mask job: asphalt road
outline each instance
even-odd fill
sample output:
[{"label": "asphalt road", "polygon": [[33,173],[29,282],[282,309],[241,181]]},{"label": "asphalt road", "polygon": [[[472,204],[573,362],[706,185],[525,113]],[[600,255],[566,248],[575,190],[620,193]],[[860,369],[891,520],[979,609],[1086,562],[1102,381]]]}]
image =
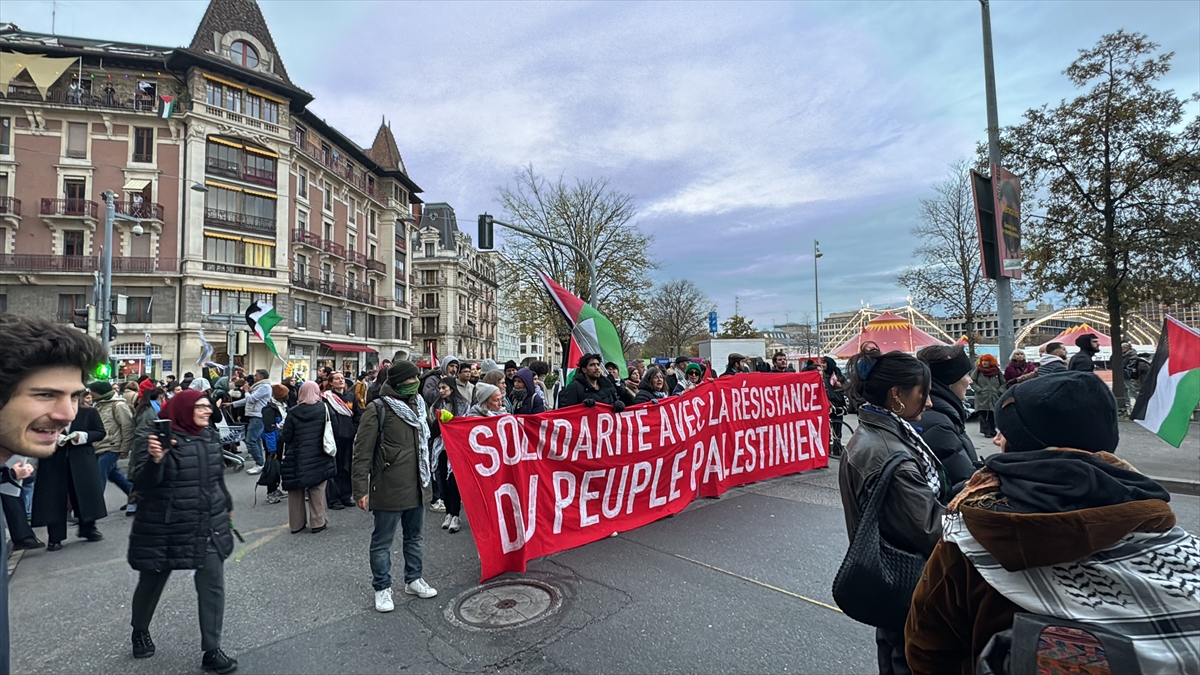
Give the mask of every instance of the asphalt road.
[{"label": "asphalt road", "polygon": [[[366,553],[372,519],[358,510],[331,511],[329,530],[319,534],[287,532],[285,505],[251,504],[254,477],[231,473],[227,479],[236,501],[236,523],[248,541],[225,565],[227,596],[223,647],[240,661],[242,673],[518,672],[523,673],[875,673],[873,631],[831,608],[830,585],[847,544],[833,467],[736,489],[717,500],[699,500],[681,514],[622,535],[534,561],[525,577],[542,581],[562,595],[561,607],[544,619],[524,627],[486,631],[466,628],[452,617],[457,598],[477,588],[479,565],[468,529],[452,535],[440,530],[440,514],[431,514],[426,526],[425,579],[440,591],[435,599],[423,600],[397,592],[397,610],[387,615],[375,612]],[[135,661],[130,652],[129,602],[137,579],[124,560],[131,519],[123,516],[115,487],[107,490],[112,516],[99,523],[106,540],[94,544],[71,538],[61,552],[25,552],[10,583],[13,672],[74,673],[199,673],[200,652],[195,595],[188,573],[176,573],[168,585],[151,629],[159,651],[152,659]],[[1183,527],[1200,531],[1200,498],[1180,495],[1172,501]]]}]

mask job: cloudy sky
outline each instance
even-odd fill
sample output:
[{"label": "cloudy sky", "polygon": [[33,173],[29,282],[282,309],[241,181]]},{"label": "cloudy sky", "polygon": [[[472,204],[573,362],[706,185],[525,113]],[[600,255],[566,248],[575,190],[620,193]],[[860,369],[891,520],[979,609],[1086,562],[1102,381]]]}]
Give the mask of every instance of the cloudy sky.
[{"label": "cloudy sky", "polygon": [[[497,193],[524,164],[552,177],[608,177],[615,188],[636,196],[639,226],[655,236],[654,257],[664,263],[655,278],[692,278],[717,302],[722,319],[733,313],[735,301],[759,325],[800,319],[814,311],[812,241],[820,239],[822,313],[904,301],[894,275],[910,261],[916,203],[955,159],[969,155],[985,133],[979,3],[971,0],[929,2],[543,3],[292,2],[262,0],[262,8],[293,81],[316,96],[312,109],[362,144],[369,144],[382,116],[389,118],[412,178],[423,187],[426,201],[449,201],[466,228],[480,211],[498,212]],[[1075,95],[1061,72],[1082,48],[1119,29],[1143,32],[1177,56],[1165,85],[1187,94],[1200,90],[1200,1],[1010,2],[999,0],[992,5],[1000,123],[1016,123],[1025,109]],[[188,44],[207,2],[131,2],[57,1],[58,33],[168,45]],[[0,4],[0,20],[49,33],[52,3],[9,0]]]}]

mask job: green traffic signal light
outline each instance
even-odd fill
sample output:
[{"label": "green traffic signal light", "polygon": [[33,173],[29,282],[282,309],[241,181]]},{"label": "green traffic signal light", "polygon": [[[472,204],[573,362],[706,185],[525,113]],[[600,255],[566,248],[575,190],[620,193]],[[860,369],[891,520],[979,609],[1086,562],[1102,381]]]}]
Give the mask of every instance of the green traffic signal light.
[{"label": "green traffic signal light", "polygon": [[111,363],[105,362],[97,365],[97,366],[93,372],[93,379],[100,380],[106,380],[111,379],[113,371]]}]

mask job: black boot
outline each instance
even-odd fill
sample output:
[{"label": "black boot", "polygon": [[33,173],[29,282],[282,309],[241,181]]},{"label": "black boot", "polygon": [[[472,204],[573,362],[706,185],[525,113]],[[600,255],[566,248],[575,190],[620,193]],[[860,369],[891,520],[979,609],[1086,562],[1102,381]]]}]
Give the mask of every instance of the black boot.
[{"label": "black boot", "polygon": [[233,672],[237,669],[238,662],[234,659],[225,654],[220,648],[204,652],[202,663],[202,668],[212,670],[220,675],[224,675]]},{"label": "black boot", "polygon": [[133,630],[132,637],[133,654],[136,659],[148,658],[154,655],[156,650],[155,646],[148,631]]},{"label": "black boot", "polygon": [[88,522],[81,522],[77,535],[78,538],[84,539],[90,542],[98,542],[103,540],[103,536],[98,530],[95,525],[95,521]]}]

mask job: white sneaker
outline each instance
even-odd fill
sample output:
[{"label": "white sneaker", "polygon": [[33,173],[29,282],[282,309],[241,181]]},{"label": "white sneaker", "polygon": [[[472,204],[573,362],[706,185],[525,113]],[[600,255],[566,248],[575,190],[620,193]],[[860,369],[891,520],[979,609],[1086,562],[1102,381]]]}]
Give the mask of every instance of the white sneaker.
[{"label": "white sneaker", "polygon": [[442,529],[448,529],[451,525],[453,518],[451,515],[447,514],[444,519],[441,526]]},{"label": "white sneaker", "polygon": [[255,466],[245,471],[246,475],[256,475],[261,473],[263,469],[261,466]]},{"label": "white sneaker", "polygon": [[[431,598],[437,595],[437,591],[428,585],[423,579],[420,578],[405,585],[404,589],[406,594],[416,595],[421,598]],[[389,600],[390,598],[390,590],[389,592]]]},{"label": "white sneaker", "polygon": [[375,607],[376,611],[383,613],[394,611],[394,605],[391,588],[375,591]]},{"label": "white sneaker", "polygon": [[452,516],[449,523],[448,530],[451,533],[455,533],[461,529],[461,524],[459,516]]},{"label": "white sneaker", "polygon": [[430,510],[434,512],[445,512],[446,508],[443,501],[439,499],[433,502],[430,506]]}]

